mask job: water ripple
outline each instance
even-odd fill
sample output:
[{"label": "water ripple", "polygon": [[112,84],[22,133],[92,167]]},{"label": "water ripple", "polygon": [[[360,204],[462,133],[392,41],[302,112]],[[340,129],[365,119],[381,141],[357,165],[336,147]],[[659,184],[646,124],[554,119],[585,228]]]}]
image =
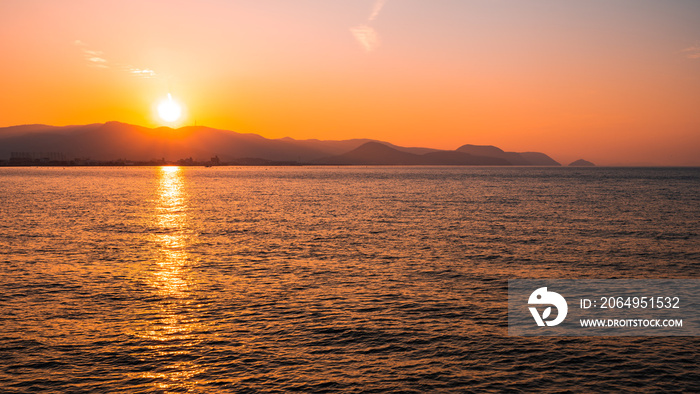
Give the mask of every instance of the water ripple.
[{"label": "water ripple", "polygon": [[507,279],[512,278],[551,277],[556,278],[697,278],[700,271],[700,171],[694,169],[437,168],[162,168],[5,168],[0,171],[0,284],[0,387],[7,392],[385,392],[618,391],[700,391],[698,338],[524,338],[506,336]]}]

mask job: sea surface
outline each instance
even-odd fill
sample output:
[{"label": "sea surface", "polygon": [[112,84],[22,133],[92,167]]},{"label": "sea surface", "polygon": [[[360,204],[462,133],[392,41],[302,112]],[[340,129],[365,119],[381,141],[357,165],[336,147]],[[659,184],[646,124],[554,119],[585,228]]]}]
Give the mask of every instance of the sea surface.
[{"label": "sea surface", "polygon": [[700,278],[700,168],[289,167],[173,167],[57,168],[0,168],[0,392],[377,392],[497,392],[514,390],[552,392],[669,391],[700,392],[700,337],[508,337],[507,332],[507,280],[517,278]]}]

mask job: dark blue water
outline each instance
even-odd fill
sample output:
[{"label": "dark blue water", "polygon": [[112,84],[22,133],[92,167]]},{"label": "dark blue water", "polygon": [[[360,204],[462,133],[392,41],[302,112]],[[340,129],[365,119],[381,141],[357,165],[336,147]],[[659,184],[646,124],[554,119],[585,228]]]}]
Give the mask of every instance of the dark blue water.
[{"label": "dark blue water", "polygon": [[0,168],[0,391],[111,392],[297,392],[572,391],[700,391],[699,337],[619,337],[529,338],[507,337],[507,280],[514,278],[700,278],[700,169],[548,168],[264,168],[155,168]]}]

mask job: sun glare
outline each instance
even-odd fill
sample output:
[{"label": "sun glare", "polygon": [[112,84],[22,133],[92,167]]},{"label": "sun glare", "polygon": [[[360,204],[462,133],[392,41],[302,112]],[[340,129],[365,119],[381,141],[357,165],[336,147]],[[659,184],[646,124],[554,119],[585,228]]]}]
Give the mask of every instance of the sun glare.
[{"label": "sun glare", "polygon": [[181,108],[179,104],[173,100],[171,94],[168,94],[168,98],[164,100],[159,104],[157,109],[159,115],[161,119],[167,122],[173,122],[179,119],[181,115]]},{"label": "sun glare", "polygon": [[180,170],[180,167],[178,166],[161,166],[161,170],[166,173],[172,173],[176,172]]}]

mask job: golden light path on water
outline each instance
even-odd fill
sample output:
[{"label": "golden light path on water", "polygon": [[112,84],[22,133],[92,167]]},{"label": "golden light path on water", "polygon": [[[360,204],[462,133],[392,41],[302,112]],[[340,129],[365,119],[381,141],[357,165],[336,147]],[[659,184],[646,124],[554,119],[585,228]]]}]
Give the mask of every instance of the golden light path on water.
[{"label": "golden light path on water", "polygon": [[157,262],[159,269],[154,275],[152,284],[162,296],[181,298],[187,296],[188,284],[183,273],[188,257],[185,248],[187,241],[186,227],[187,223],[187,200],[184,189],[184,181],[180,167],[160,166],[160,173],[156,214],[153,220],[160,231],[153,235],[156,242],[159,247],[160,258]]},{"label": "golden light path on water", "polygon": [[190,272],[190,257],[185,249],[191,240],[188,231],[188,200],[183,169],[176,166],[163,166],[158,169],[158,184],[151,226],[157,230],[151,235],[153,244],[157,249],[157,259],[150,276],[147,280],[158,301],[155,306],[155,318],[147,324],[142,337],[149,340],[150,357],[162,360],[162,369],[158,371],[148,371],[141,374],[141,378],[151,380],[156,387],[161,390],[190,391],[196,386],[196,375],[203,373],[204,369],[193,360],[192,351],[198,344],[197,332],[201,332],[201,324],[191,311],[197,307],[191,297],[195,284]]}]

